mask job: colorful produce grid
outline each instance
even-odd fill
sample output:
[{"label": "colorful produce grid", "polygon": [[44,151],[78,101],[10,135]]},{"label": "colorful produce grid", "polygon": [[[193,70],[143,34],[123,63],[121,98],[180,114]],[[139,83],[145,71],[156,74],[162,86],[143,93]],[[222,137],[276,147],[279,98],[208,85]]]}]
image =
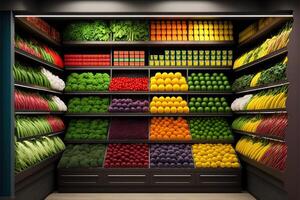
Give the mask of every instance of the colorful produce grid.
[{"label": "colorful produce grid", "polygon": [[148,112],[149,110],[149,101],[147,100],[137,100],[129,98],[124,99],[126,98],[120,99],[115,98],[111,100],[113,101],[112,102],[109,107],[109,112]]},{"label": "colorful produce grid", "polygon": [[114,51],[113,54],[113,66],[145,66],[145,51]]},{"label": "colorful produce grid", "polygon": [[78,66],[82,67],[87,66],[110,66],[111,64],[111,58],[110,54],[102,54],[98,53],[100,54],[65,54],[64,57],[64,65],[67,66]]},{"label": "colorful produce grid", "polygon": [[113,77],[110,83],[109,90],[110,91],[148,91],[148,78],[146,77],[141,78],[123,77]]},{"label": "colorful produce grid", "polygon": [[231,89],[230,83],[229,82],[227,76],[224,75],[224,73],[211,73],[213,74],[208,73],[204,73],[198,72],[200,73],[191,73],[191,74],[188,78],[189,90],[192,91],[230,91]]}]

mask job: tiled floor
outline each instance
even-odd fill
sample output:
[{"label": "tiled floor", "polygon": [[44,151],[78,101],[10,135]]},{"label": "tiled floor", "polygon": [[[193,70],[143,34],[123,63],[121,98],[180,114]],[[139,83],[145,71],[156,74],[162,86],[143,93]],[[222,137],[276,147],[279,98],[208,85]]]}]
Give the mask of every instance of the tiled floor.
[{"label": "tiled floor", "polygon": [[46,200],[256,200],[248,193],[53,193],[47,197]]}]

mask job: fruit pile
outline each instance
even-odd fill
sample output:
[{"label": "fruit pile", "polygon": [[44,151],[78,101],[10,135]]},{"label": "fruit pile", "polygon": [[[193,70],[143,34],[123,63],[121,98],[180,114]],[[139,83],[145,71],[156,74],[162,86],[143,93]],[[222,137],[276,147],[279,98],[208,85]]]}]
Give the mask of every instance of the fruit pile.
[{"label": "fruit pile", "polygon": [[230,112],[231,110],[225,98],[223,97],[219,98],[219,97],[212,98],[214,97],[191,97],[189,103],[189,107],[191,112],[199,112],[197,113],[206,112]]},{"label": "fruit pile", "polygon": [[21,18],[24,20],[30,23],[30,25],[34,26],[34,27],[48,35],[51,38],[57,42],[60,42],[61,39],[60,34],[54,27],[50,26],[47,22],[42,19],[38,17],[34,17],[30,16],[32,17],[27,17]]},{"label": "fruit pile", "polygon": [[235,60],[233,67],[233,69],[237,69],[242,66],[246,64],[250,63],[271,53],[275,51],[283,48],[287,46],[289,40],[289,36],[292,30],[292,23],[289,22],[284,26],[282,30],[279,31],[279,33],[271,38],[266,39],[261,45],[247,52]]},{"label": "fruit pile", "polygon": [[196,41],[233,41],[233,26],[231,21],[215,21],[189,20],[188,23],[188,38],[191,42],[192,40]]},{"label": "fruit pile", "polygon": [[270,89],[258,93],[254,95],[246,95],[242,97],[235,99],[231,105],[231,109],[234,111],[245,110],[255,110],[276,109],[281,109],[286,108],[287,91],[287,87],[283,86],[278,88]]},{"label": "fruit pile", "polygon": [[173,92],[182,91],[188,91],[188,87],[186,79],[180,72],[172,73],[174,72],[166,73],[168,72],[164,72],[162,73],[158,72],[154,75],[156,76],[151,77],[150,82],[150,91],[157,92],[155,91],[164,92],[164,91],[168,92],[175,91]]},{"label": "fruit pile", "polygon": [[150,40],[153,41],[186,41],[188,40],[187,35],[188,34],[187,29],[187,25],[186,21],[182,20],[167,20],[169,21],[161,20],[154,20],[150,22]]},{"label": "fruit pile", "polygon": [[68,112],[73,112],[78,113],[83,112],[87,112],[104,113],[108,111],[109,101],[109,99],[108,98],[104,98],[96,97],[90,96],[92,97],[88,97],[78,98],[76,97],[69,100],[68,105]]},{"label": "fruit pile", "polygon": [[149,154],[148,145],[144,144],[109,144],[107,150],[104,166],[106,168],[148,168],[149,160]]},{"label": "fruit pile", "polygon": [[62,59],[58,53],[52,49],[46,46],[45,45],[32,40],[33,41],[26,40],[17,35],[16,34],[15,43],[15,47],[24,51],[36,57],[46,61],[55,65],[60,68],[63,68],[63,63]]},{"label": "fruit pile", "polygon": [[60,91],[62,91],[65,87],[65,85],[64,81],[57,76],[53,74],[49,71],[42,67],[32,68],[34,67],[25,66],[22,62],[22,64],[17,61],[14,66],[13,68],[14,78],[16,82],[35,85],[43,87],[50,88]]},{"label": "fruit pile", "polygon": [[188,83],[190,92],[191,91],[230,91],[231,89],[231,87],[227,77],[222,73],[215,73],[211,74],[207,73],[204,74],[200,72],[201,73],[191,73],[191,74],[188,78]]},{"label": "fruit pile", "polygon": [[284,61],[273,66],[267,69],[257,73],[255,75],[253,74],[249,75],[245,75],[239,78],[233,83],[233,87],[235,91],[245,89],[250,87],[254,87],[261,86],[273,83],[276,83],[287,80],[286,74],[287,64],[287,56]]},{"label": "fruit pile", "polygon": [[191,118],[189,122],[190,131],[192,136],[192,139],[199,140],[212,140],[214,141],[219,140],[224,141],[222,140],[229,141],[233,141],[233,135],[231,131],[230,127],[227,121],[223,118],[215,117],[217,118]]},{"label": "fruit pile", "polygon": [[175,97],[168,97],[170,96],[165,97],[161,96],[161,97],[154,96],[150,104],[150,113],[189,113],[189,106],[188,108],[187,103],[181,96]]},{"label": "fruit pile", "polygon": [[151,145],[150,152],[150,167],[153,168],[194,168],[194,164],[191,150],[191,146],[186,144],[153,144],[155,145]]},{"label": "fruit pile", "polygon": [[220,168],[218,167],[225,168],[239,168],[240,166],[238,159],[238,158],[233,147],[229,144],[193,144],[192,149],[193,155],[196,168]]},{"label": "fruit pile", "polygon": [[151,54],[149,58],[149,66],[192,66],[196,67],[201,66],[201,67],[206,66],[232,66],[233,54],[232,50],[166,50],[165,49],[164,54]]},{"label": "fruit pile", "polygon": [[118,140],[139,139],[148,139],[148,134],[149,130],[148,123],[148,119],[146,118],[126,118],[122,119],[118,118],[112,118],[111,123],[109,135],[109,139],[112,140]]},{"label": "fruit pile", "polygon": [[61,100],[56,96],[50,96],[52,95],[44,96],[39,95],[41,94],[35,93],[28,93],[22,92],[18,90],[15,90],[14,96],[15,108],[17,110],[25,110],[46,111],[65,111],[68,109],[67,108],[63,101]]},{"label": "fruit pile", "polygon": [[109,107],[109,112],[148,112],[149,110],[149,101],[147,100],[136,100],[129,98],[120,99],[114,98],[111,103]]},{"label": "fruit pile", "polygon": [[244,136],[246,137],[243,137],[237,142],[236,147],[236,151],[245,156],[262,164],[269,167],[283,171],[284,170],[286,166],[287,150],[287,145],[284,143],[280,143],[270,142],[265,140],[259,139],[255,139],[248,137]]},{"label": "fruit pile", "polygon": [[145,51],[114,51],[113,54],[113,66],[145,66]]},{"label": "fruit pile", "polygon": [[170,117],[163,117],[165,118],[159,117],[155,117],[151,119],[150,132],[150,140],[179,140],[191,140],[191,137],[188,124],[186,120],[180,117],[176,118]]},{"label": "fruit pile", "polygon": [[25,140],[21,142],[15,142],[15,173],[18,173],[37,164],[50,157],[58,153],[63,151],[65,148],[65,146],[62,140],[58,137],[42,137],[41,139],[35,140]]},{"label": "fruit pile", "polygon": [[80,73],[82,74],[75,73],[71,73],[67,78],[65,91],[107,91],[109,87],[110,80],[110,76],[106,73],[96,73],[94,74],[90,72],[86,73]]},{"label": "fruit pile", "polygon": [[63,122],[60,118],[52,116],[42,117],[44,116],[34,117],[30,117],[17,115],[16,117],[15,126],[15,134],[18,138],[22,138],[41,135],[62,131],[66,128]]},{"label": "fruit pile", "polygon": [[148,91],[148,78],[145,77],[141,78],[123,77],[113,77],[111,81],[109,87],[109,91]]},{"label": "fruit pile", "polygon": [[82,144],[78,145],[68,145],[62,156],[58,165],[58,168],[91,168],[102,167],[105,151],[105,146],[101,144]]},{"label": "fruit pile", "polygon": [[97,119],[93,120],[85,119],[72,119],[69,123],[69,124],[65,138],[67,140],[105,140],[107,136],[108,132],[109,122],[107,119]]},{"label": "fruit pile", "polygon": [[65,54],[64,57],[64,65],[66,66],[78,67],[100,66],[110,66],[111,64],[111,58],[110,54],[104,54],[98,53],[100,54]]},{"label": "fruit pile", "polygon": [[287,115],[284,114],[280,115],[276,114],[278,115],[264,116],[256,116],[252,117],[248,116],[243,116],[235,119],[232,124],[232,128],[238,130],[252,133],[256,135],[269,136],[275,137],[278,138],[285,138],[288,122]]}]

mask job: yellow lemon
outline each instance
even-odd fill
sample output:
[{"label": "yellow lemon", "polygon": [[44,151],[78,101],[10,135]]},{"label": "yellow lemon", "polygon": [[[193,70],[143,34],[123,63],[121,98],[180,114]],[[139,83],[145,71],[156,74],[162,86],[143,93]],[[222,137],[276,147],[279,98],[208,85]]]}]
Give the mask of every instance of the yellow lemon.
[{"label": "yellow lemon", "polygon": [[164,111],[164,109],[161,105],[160,108],[159,106],[157,110],[158,112],[159,113],[163,113]]},{"label": "yellow lemon", "polygon": [[150,112],[153,113],[157,113],[158,109],[157,111],[157,107],[153,106],[150,108]]},{"label": "yellow lemon", "polygon": [[168,106],[164,108],[164,113],[170,113],[171,110],[170,107],[168,107]]},{"label": "yellow lemon", "polygon": [[159,72],[158,71],[155,75],[155,78],[158,79],[162,77],[162,74]]},{"label": "yellow lemon", "polygon": [[187,102],[185,101],[181,101],[180,104],[181,107],[183,107],[187,106]]},{"label": "yellow lemon", "polygon": [[163,101],[161,105],[162,107],[166,107],[168,103],[165,101]]},{"label": "yellow lemon", "polygon": [[183,107],[179,106],[177,109],[178,113],[183,113]]},{"label": "yellow lemon", "polygon": [[177,101],[175,102],[174,103],[174,107],[179,107],[180,105],[181,104]]},{"label": "yellow lemon", "polygon": [[154,78],[152,79],[151,77],[150,82],[152,84],[157,84],[157,82],[156,78]]},{"label": "yellow lemon", "polygon": [[186,79],[183,77],[179,79],[179,84],[186,84]]},{"label": "yellow lemon", "polygon": [[150,107],[156,106],[156,103],[152,101],[150,104]]},{"label": "yellow lemon", "polygon": [[169,78],[166,78],[164,81],[165,84],[171,84],[172,82],[173,81]]},{"label": "yellow lemon", "polygon": [[167,97],[165,97],[166,102],[167,101],[171,101],[171,99],[168,95]]},{"label": "yellow lemon", "polygon": [[176,99],[177,102],[179,102],[183,101],[183,98],[180,96],[179,95]]},{"label": "yellow lemon", "polygon": [[174,84],[173,87],[173,91],[179,91],[180,90],[180,86],[178,84]]},{"label": "yellow lemon", "polygon": [[159,100],[160,99],[156,96],[155,95],[152,99],[153,102],[154,100],[154,102]]},{"label": "yellow lemon", "polygon": [[172,101],[168,101],[167,104],[167,106],[171,107],[175,105],[174,104]]},{"label": "yellow lemon", "polygon": [[171,106],[171,113],[176,113],[177,112],[177,108],[173,106],[172,108]]},{"label": "yellow lemon", "polygon": [[168,73],[167,72],[163,72],[162,75],[163,80],[164,79],[168,77]]},{"label": "yellow lemon", "polygon": [[179,79],[177,78],[173,78],[171,81],[173,85],[176,84],[180,83],[179,82]]},{"label": "yellow lemon", "polygon": [[187,84],[183,84],[180,86],[180,90],[183,91],[188,91],[188,85]]},{"label": "yellow lemon", "polygon": [[154,84],[150,86],[150,91],[157,91],[158,90],[158,86],[155,84]]},{"label": "yellow lemon", "polygon": [[155,106],[158,107],[162,105],[163,104],[159,101],[157,101],[156,103],[155,101]]},{"label": "yellow lemon", "polygon": [[162,84],[161,83],[158,87],[158,91],[163,92],[165,90],[165,86]]},{"label": "yellow lemon", "polygon": [[190,107],[186,106],[183,108],[184,112],[185,113],[189,113],[189,108]]},{"label": "yellow lemon", "polygon": [[163,79],[159,79],[155,82],[159,85],[164,84],[164,80]]},{"label": "yellow lemon", "polygon": [[174,97],[171,97],[171,101],[174,102],[176,101],[176,97],[172,96]]},{"label": "yellow lemon", "polygon": [[173,89],[172,85],[171,84],[167,84],[165,88],[167,92],[171,92]]},{"label": "yellow lemon", "polygon": [[182,76],[183,75],[179,72],[176,72],[175,75],[176,78],[180,79]]},{"label": "yellow lemon", "polygon": [[165,100],[166,99],[162,96],[161,95],[158,99],[160,100],[158,101],[162,101],[161,102]]},{"label": "yellow lemon", "polygon": [[168,74],[169,78],[173,79],[174,78],[175,78],[174,74],[175,73],[171,72]]}]

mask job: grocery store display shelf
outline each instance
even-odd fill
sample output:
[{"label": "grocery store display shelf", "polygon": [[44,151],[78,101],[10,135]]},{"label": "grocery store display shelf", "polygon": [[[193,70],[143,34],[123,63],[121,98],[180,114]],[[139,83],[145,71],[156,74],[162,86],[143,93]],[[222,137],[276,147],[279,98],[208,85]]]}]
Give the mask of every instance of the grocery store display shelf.
[{"label": "grocery store display shelf", "polygon": [[275,178],[283,182],[284,172],[264,165],[247,157],[242,155],[238,153],[240,159],[250,165],[260,170],[269,175],[270,175]]},{"label": "grocery store display shelf", "polygon": [[136,139],[124,139],[122,140],[110,139],[108,140],[64,140],[65,143],[70,144],[109,144],[113,143],[128,144],[136,144],[140,143],[147,144],[197,144],[201,143],[203,144],[205,143],[216,144],[220,143],[225,144],[232,144],[233,142],[233,140],[188,140],[156,140]]},{"label": "grocery store display shelf", "polygon": [[174,92],[161,92],[141,91],[71,91],[69,92],[64,92],[65,95],[231,95],[234,93],[230,91],[198,91]]},{"label": "grocery store display shelf", "polygon": [[277,142],[285,143],[285,140],[282,138],[272,136],[268,136],[259,134],[259,135],[255,133],[248,132],[234,129],[232,129],[234,133],[240,134],[242,135],[246,135],[251,137],[262,138],[260,139],[265,139]]},{"label": "grocery store display shelf", "polygon": [[243,94],[248,93],[255,92],[263,90],[268,89],[279,87],[287,85],[289,85],[289,82],[285,81],[281,81],[283,82],[274,83],[261,86],[254,87],[248,88],[234,92],[237,94]]},{"label": "grocery store display shelf", "polygon": [[208,47],[215,46],[231,46],[235,45],[235,41],[63,41],[63,45],[66,47],[95,47],[102,46],[100,47],[106,46],[110,47],[121,46],[173,46],[210,46]]},{"label": "grocery store display shelf", "polygon": [[54,115],[60,115],[66,113],[62,111],[41,111],[25,110],[17,110],[16,109],[15,114],[20,115],[51,115],[49,114]]},{"label": "grocery store display shelf", "polygon": [[279,28],[285,23],[289,20],[291,20],[288,18],[273,18],[269,25],[265,26],[259,30],[253,35],[244,41],[238,44],[238,49],[239,49],[252,44],[261,39],[261,38],[266,36],[271,32]]},{"label": "grocery store display shelf", "polygon": [[20,172],[15,175],[15,182],[16,184],[29,177],[37,173],[53,163],[59,160],[62,154],[62,152],[59,153],[51,157],[46,159],[35,165],[29,168],[24,170],[25,171]]},{"label": "grocery store display shelf", "polygon": [[234,72],[239,72],[244,70],[247,69],[255,67],[260,64],[264,63],[273,59],[279,56],[283,56],[283,55],[287,54],[288,50],[286,47],[281,49],[280,49],[273,52],[256,60],[242,66],[236,69],[233,69]]},{"label": "grocery store display shelf", "polygon": [[64,71],[64,70],[53,64],[43,60],[24,51],[20,49],[16,48],[15,49],[15,53],[18,55],[20,55],[26,58],[36,62],[49,69],[53,69],[57,71],[61,71],[60,72]]},{"label": "grocery store display shelf", "polygon": [[177,66],[179,67],[173,66],[96,66],[92,67],[88,66],[65,66],[65,71],[96,71],[115,70],[154,70],[152,71],[159,70],[194,70],[201,71],[199,70],[208,71],[212,70],[221,71],[232,71],[232,67],[227,67],[207,66],[197,66],[199,67],[191,66]]},{"label": "grocery store display shelf", "polygon": [[67,112],[65,115],[65,117],[161,117],[166,116],[166,117],[170,116],[174,116],[193,117],[197,117],[197,116],[201,117],[212,116],[227,117],[231,117],[232,115],[232,113],[231,112],[225,113],[168,113],[162,114],[164,113],[159,114],[149,113],[73,113]]},{"label": "grocery store display shelf", "polygon": [[18,141],[29,140],[33,140],[43,137],[43,136],[52,137],[64,134],[64,131],[60,131],[58,132],[54,132],[38,135],[32,136],[19,138],[17,139]]},{"label": "grocery store display shelf", "polygon": [[59,192],[241,192],[241,168],[232,169],[234,168],[213,168],[204,169],[186,168],[107,168],[81,168],[73,169],[58,169],[58,188]]},{"label": "grocery store display shelf", "polygon": [[54,94],[62,94],[62,92],[54,90],[44,87],[34,85],[28,84],[23,83],[15,82],[14,86],[19,88],[23,88],[33,90],[44,92],[46,92]]},{"label": "grocery store display shelf", "polygon": [[269,109],[265,110],[254,110],[238,111],[233,111],[234,114],[283,114],[287,113],[286,109]]},{"label": "grocery store display shelf", "polygon": [[45,33],[40,30],[33,25],[32,25],[23,18],[19,17],[16,17],[15,20],[16,24],[35,36],[36,36],[51,44],[59,47],[61,44],[53,39]]}]

